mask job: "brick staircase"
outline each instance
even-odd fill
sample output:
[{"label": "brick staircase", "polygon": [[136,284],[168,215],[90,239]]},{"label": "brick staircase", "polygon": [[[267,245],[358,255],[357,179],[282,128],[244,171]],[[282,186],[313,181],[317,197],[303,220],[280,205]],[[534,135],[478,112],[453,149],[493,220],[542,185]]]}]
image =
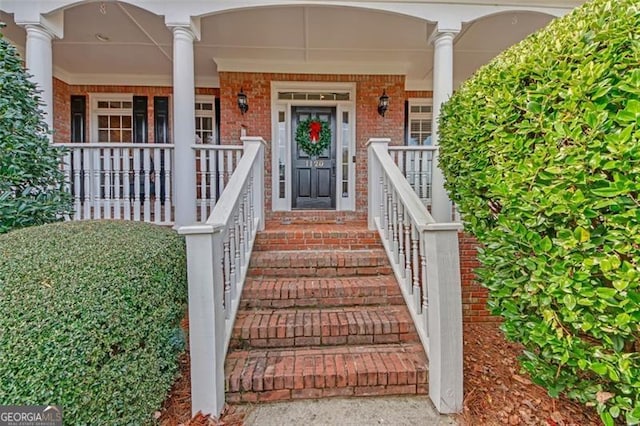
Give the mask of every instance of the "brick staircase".
[{"label": "brick staircase", "polygon": [[268,223],[265,230],[257,238],[225,365],[227,400],[231,402],[250,402],[338,396],[360,396],[410,394],[425,394],[427,390],[427,360],[378,236],[369,230],[364,222],[310,224],[302,222],[288,224]]}]

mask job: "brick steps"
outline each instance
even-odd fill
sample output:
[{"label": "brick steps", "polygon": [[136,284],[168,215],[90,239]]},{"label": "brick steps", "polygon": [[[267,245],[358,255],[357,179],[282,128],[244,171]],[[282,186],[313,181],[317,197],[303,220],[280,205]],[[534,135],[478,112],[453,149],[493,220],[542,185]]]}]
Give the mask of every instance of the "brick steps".
[{"label": "brick steps", "polygon": [[355,306],[390,304],[404,304],[400,290],[393,276],[387,275],[379,276],[325,278],[321,279],[309,277],[294,278],[288,277],[277,278],[271,277],[249,278],[245,284],[243,296],[240,303],[242,308],[273,308]]},{"label": "brick steps", "polygon": [[[340,224],[339,218],[326,211],[301,213],[284,212],[293,224],[268,223],[265,231],[258,234],[240,304],[225,364],[227,400],[231,402],[249,402],[337,396],[358,396],[427,393],[427,359],[378,236],[368,230],[364,222]],[[317,216],[319,222],[306,222]]]},{"label": "brick steps", "polygon": [[247,402],[342,396],[359,396],[413,394],[427,393],[427,363],[421,345],[417,343],[403,344],[310,348],[298,350],[256,350],[231,352],[227,357],[225,369],[227,373],[226,381],[227,397],[228,402]]},{"label": "brick steps", "polygon": [[300,251],[259,251],[252,254],[249,269],[249,276],[323,277],[357,276],[364,275],[390,275],[392,271],[383,249],[378,249],[356,250],[330,250]]},{"label": "brick steps", "polygon": [[358,226],[319,224],[311,226],[307,224],[295,224],[289,225],[269,224],[264,231],[257,235],[253,250],[259,251],[276,250],[325,250],[329,249],[352,250],[380,248],[380,239],[376,232],[368,230],[365,223]]},{"label": "brick steps", "polygon": [[356,307],[325,309],[292,309],[245,311],[238,314],[235,324],[231,344],[231,348],[243,348],[249,346],[255,348],[295,347],[319,345],[334,345],[413,342],[418,339],[408,313],[402,306],[385,306],[383,307]]}]

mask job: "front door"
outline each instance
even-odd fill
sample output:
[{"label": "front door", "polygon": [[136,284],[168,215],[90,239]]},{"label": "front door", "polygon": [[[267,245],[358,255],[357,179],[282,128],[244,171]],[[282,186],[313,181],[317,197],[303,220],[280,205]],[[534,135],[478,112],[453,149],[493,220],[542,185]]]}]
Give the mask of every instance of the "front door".
[{"label": "front door", "polygon": [[[293,143],[292,156],[293,165],[292,194],[292,209],[335,209],[336,205],[335,191],[336,187],[336,107],[292,107],[292,139]],[[311,118],[315,118],[328,123],[331,130],[331,142],[329,147],[322,153],[316,157],[312,157],[297,146],[296,139],[296,133],[299,123]]]}]

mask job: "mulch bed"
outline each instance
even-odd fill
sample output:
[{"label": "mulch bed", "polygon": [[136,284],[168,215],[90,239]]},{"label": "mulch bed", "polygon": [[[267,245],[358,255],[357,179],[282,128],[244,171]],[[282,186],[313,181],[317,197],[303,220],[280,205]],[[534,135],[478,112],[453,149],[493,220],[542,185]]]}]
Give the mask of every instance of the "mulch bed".
[{"label": "mulch bed", "polygon": [[[484,425],[512,425],[581,426],[602,425],[595,410],[564,398],[557,399],[551,398],[543,388],[532,383],[526,374],[520,372],[517,360],[522,348],[516,343],[506,342],[496,323],[484,323],[482,324],[467,324],[464,328],[464,379],[465,383],[464,410],[457,418],[460,424],[467,426]],[[249,407],[245,406],[228,405],[219,420],[199,415],[191,418],[191,406],[189,372],[190,370],[188,354],[183,354],[180,360],[181,377],[176,381],[161,411],[156,413],[156,417],[162,426],[242,426]],[[184,329],[189,330],[185,319],[182,325]]]},{"label": "mulch bed", "polygon": [[521,373],[517,358],[522,352],[522,348],[519,344],[507,342],[496,323],[487,324],[465,324],[464,329],[464,412],[458,417],[462,425],[536,425],[561,426],[567,425],[586,426],[602,424],[595,410],[565,398],[556,399],[549,397],[545,389],[532,383],[528,375]]}]

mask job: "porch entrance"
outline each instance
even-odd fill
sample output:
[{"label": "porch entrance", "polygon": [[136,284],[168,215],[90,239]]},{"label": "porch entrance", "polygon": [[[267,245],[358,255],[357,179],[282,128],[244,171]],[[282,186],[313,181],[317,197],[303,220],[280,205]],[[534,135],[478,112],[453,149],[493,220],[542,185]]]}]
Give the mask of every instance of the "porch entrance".
[{"label": "porch entrance", "polygon": [[[336,209],[336,111],[336,107],[322,107],[298,106],[292,108],[292,165],[293,169],[292,184],[292,209]],[[316,157],[312,157],[298,147],[295,138],[298,124],[310,118],[315,118],[328,123],[331,130],[331,142],[329,147],[322,153]]]}]

